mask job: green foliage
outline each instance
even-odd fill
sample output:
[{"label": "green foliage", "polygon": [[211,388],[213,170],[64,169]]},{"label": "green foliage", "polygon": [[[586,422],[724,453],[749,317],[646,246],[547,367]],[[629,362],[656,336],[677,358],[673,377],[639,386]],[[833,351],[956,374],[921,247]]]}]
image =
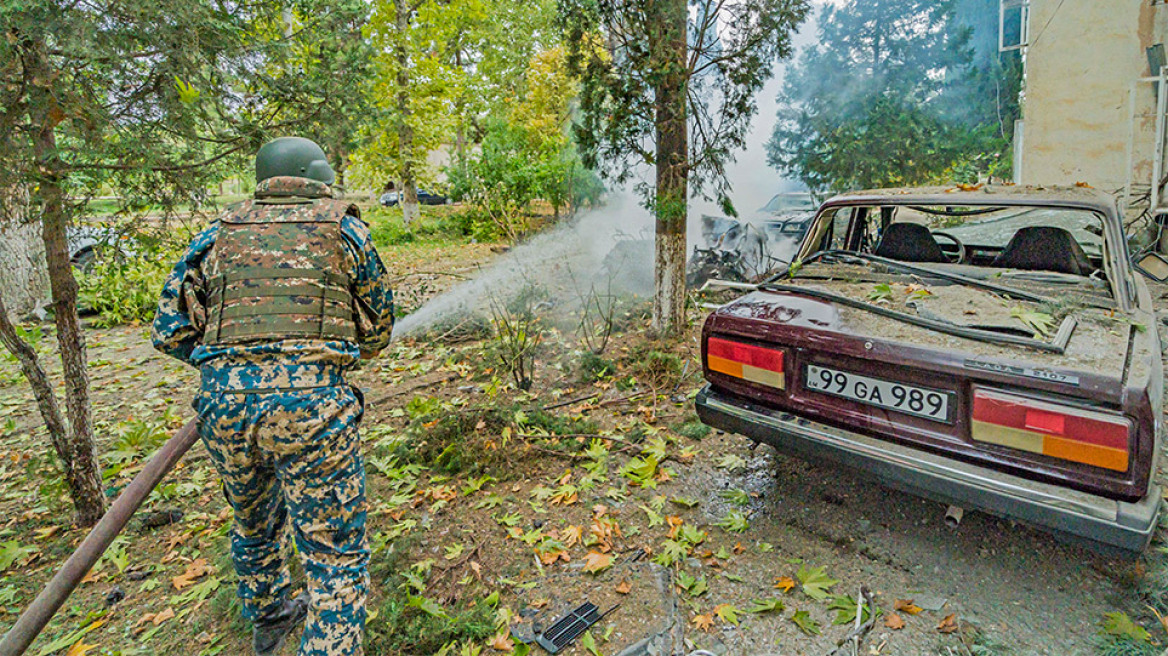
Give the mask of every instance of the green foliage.
[{"label": "green foliage", "polygon": [[597,381],[616,373],[616,366],[614,362],[594,353],[591,351],[587,351],[580,357],[579,364],[579,369],[581,382],[589,383]]},{"label": "green foliage", "polygon": [[770,163],[785,173],[799,177],[815,191],[913,185],[946,181],[974,182],[983,173],[1005,173],[1014,118],[1018,117],[1017,99],[1021,71],[1013,54],[975,60],[969,32],[955,19],[954,4],[919,0],[850,0],[842,5],[827,6],[819,21],[819,41],[804,50],[796,66],[789,68],[780,97],[779,119],[768,146]]},{"label": "green foliage", "polygon": [[796,610],[790,619],[803,633],[809,636],[819,635],[823,632],[818,622],[811,617],[807,610]]},{"label": "green foliage", "polygon": [[695,419],[676,426],[673,430],[681,436],[694,440],[700,440],[708,436],[712,429],[700,421]]},{"label": "green foliage", "polygon": [[82,308],[96,314],[92,321],[97,327],[106,328],[126,324],[151,322],[154,316],[162,286],[173,262],[182,254],[178,249],[165,246],[139,246],[139,250],[129,254],[119,253],[110,248],[103,249],[88,272],[79,277],[79,301]]},{"label": "green foliage", "polygon": [[729,532],[741,533],[746,531],[749,527],[749,522],[746,516],[741,512],[736,510],[729,513],[716,523],[718,526]]},{"label": "green foliage", "polygon": [[1151,637],[1148,631],[1131,620],[1127,614],[1122,612],[1104,613],[1104,620],[1099,631],[1100,635],[1128,640],[1136,642],[1149,642]]},{"label": "green foliage", "polygon": [[[791,55],[790,34],[806,16],[810,5],[802,0],[744,0],[731,5],[711,0],[700,0],[676,5],[620,2],[613,0],[560,0],[560,13],[570,51],[568,65],[581,80],[580,119],[573,129],[585,164],[620,182],[628,179],[640,164],[656,164],[661,154],[644,146],[657,140],[657,117],[677,109],[690,118],[689,145],[682,139],[681,152],[692,154],[686,162],[690,184],[700,190],[711,190],[721,200],[728,201],[724,165],[745,145],[751,118],[756,110],[756,94],[773,73],[775,62]],[[685,194],[656,207],[660,217],[685,216]],[[661,201],[656,190],[641,186],[644,200],[652,207]],[[670,37],[688,46],[680,58],[675,57]],[[677,98],[684,107],[662,106],[670,98]],[[679,17],[689,25],[676,26],[670,22]],[[616,49],[620,56],[609,56],[610,49]]]},{"label": "green foliage", "polygon": [[534,284],[528,284],[510,301],[505,303],[493,298],[490,305],[493,336],[487,346],[488,353],[514,381],[519,389],[526,390],[530,388],[536,360],[541,348],[547,327],[539,311],[546,297],[546,290]]},{"label": "green foliage", "polygon": [[445,608],[426,595],[425,579],[429,574],[429,567],[404,567],[403,562],[410,550],[408,545],[397,545],[394,550],[372,566],[371,573],[376,580],[385,582],[380,586],[384,592],[376,617],[369,621],[367,629],[367,647],[371,654],[437,654],[444,645],[458,641],[477,641],[485,639],[495,632],[495,611],[487,600],[479,599],[470,604],[448,604]]},{"label": "green foliage", "polygon": [[634,370],[639,378],[653,387],[658,389],[675,385],[680,379],[685,370],[685,366],[681,358],[676,354],[654,350],[650,350],[635,358],[632,364]]},{"label": "green foliage", "polygon": [[795,576],[802,585],[802,590],[807,596],[819,601],[825,600],[830,596],[829,589],[840,582],[827,576],[825,567],[810,567],[806,565],[802,565]]}]

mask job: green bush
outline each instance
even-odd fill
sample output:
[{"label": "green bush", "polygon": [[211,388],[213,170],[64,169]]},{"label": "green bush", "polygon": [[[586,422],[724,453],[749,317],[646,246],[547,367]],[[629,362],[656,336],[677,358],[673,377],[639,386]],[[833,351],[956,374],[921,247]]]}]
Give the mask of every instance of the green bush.
[{"label": "green bush", "polygon": [[126,324],[149,322],[153,319],[163,284],[173,264],[181,254],[176,249],[158,248],[145,250],[129,256],[103,253],[95,261],[90,272],[79,275],[79,301],[82,309],[94,313],[93,323],[96,327],[105,328]]},{"label": "green bush", "polygon": [[605,377],[614,375],[617,371],[615,363],[608,359],[591,351],[586,351],[580,358],[579,371],[581,381],[586,383],[598,381]]}]

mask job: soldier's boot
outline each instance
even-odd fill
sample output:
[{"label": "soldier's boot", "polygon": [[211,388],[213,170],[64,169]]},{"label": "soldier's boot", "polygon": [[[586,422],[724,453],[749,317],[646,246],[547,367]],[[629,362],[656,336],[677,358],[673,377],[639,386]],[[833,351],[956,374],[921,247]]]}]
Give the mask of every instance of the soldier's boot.
[{"label": "soldier's boot", "polygon": [[308,593],[304,592],[293,599],[284,601],[282,605],[257,618],[254,623],[253,636],[253,645],[257,656],[271,656],[277,654],[291,631],[305,619],[308,611]]}]

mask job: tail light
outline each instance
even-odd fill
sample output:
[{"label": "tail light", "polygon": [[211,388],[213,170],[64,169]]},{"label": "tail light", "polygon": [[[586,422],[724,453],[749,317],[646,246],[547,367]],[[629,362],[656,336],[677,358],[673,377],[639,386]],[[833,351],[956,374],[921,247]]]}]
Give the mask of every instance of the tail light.
[{"label": "tail light", "polygon": [[982,389],[975,389],[973,396],[972,423],[972,440],[989,443],[1116,471],[1127,471],[1129,464],[1131,422],[1121,416],[1055,404]]},{"label": "tail light", "polygon": [[707,341],[707,367],[712,371],[779,389],[785,389],[784,360],[784,351],[765,348],[734,341],[711,337]]}]

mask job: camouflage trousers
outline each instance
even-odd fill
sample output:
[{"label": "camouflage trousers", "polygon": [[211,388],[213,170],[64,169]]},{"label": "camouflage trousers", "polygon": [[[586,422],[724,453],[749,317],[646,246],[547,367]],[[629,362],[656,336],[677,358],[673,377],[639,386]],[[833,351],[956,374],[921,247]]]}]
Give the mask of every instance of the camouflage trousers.
[{"label": "camouflage trousers", "polygon": [[253,393],[204,391],[195,403],[200,417],[200,435],[222,478],[226,498],[234,510],[235,521],[231,537],[231,556],[239,579],[238,590],[245,618],[252,619],[278,606],[289,593],[289,536],[291,532],[309,581],[310,605],[298,656],[361,656],[366,611],[369,551],[365,533],[366,512],[365,475],[357,427],[363,414],[363,403],[355,390],[345,385],[306,390]]}]

